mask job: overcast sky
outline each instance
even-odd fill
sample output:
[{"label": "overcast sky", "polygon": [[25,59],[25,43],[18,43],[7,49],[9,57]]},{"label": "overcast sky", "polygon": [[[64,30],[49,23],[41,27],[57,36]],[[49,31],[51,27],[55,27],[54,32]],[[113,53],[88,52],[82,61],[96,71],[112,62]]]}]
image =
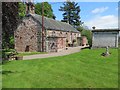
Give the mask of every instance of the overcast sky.
[{"label": "overcast sky", "polygon": [[[118,28],[118,4],[117,0],[114,0],[114,2],[111,2],[113,0],[105,0],[110,2],[102,2],[101,2],[98,0],[100,2],[92,2],[89,1],[95,1],[93,0],[88,1],[90,2],[87,2],[87,0],[84,1],[86,2],[78,2],[78,6],[79,5],[81,10],[80,15],[82,22],[91,29],[92,26],[94,26],[97,28],[95,29],[100,28]],[[63,4],[63,2],[48,2],[52,5],[53,13],[55,14],[56,18],[56,20],[60,20],[59,21],[63,19],[62,13],[64,12],[59,11],[60,6],[64,5]],[[40,1],[35,1],[38,2]],[[51,0],[53,1],[55,0]],[[80,0],[76,0],[78,1]]]}]

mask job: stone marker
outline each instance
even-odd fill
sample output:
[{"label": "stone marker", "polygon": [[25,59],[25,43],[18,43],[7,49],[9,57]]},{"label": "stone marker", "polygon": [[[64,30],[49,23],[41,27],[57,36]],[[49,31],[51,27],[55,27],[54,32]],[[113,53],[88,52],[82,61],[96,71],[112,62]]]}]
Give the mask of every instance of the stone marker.
[{"label": "stone marker", "polygon": [[106,48],[106,52],[101,54],[103,56],[109,56],[110,55],[109,51],[109,47],[107,45]]},{"label": "stone marker", "polygon": [[109,49],[107,45],[106,50],[106,55],[111,55],[109,53]]}]

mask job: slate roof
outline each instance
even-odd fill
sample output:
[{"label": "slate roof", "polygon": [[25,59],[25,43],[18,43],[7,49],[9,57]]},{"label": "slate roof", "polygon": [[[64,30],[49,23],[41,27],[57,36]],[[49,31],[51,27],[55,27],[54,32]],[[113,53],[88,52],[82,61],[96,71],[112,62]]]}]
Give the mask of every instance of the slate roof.
[{"label": "slate roof", "polygon": [[[67,23],[55,20],[50,18],[44,17],[44,27],[49,30],[57,30],[69,32],[68,31],[79,33],[79,31],[74,28],[74,27]],[[31,16],[36,20],[42,25],[42,16],[41,15],[33,14],[28,15]]]}]

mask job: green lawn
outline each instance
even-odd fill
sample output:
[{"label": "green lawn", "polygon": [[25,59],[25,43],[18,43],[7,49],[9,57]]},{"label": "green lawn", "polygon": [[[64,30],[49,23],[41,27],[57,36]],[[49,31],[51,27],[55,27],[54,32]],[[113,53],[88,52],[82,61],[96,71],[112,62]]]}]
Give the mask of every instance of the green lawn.
[{"label": "green lawn", "polygon": [[78,53],[73,54],[65,56],[57,57],[42,59],[27,60],[23,61],[24,60],[18,61],[12,61],[7,63],[3,65],[3,88],[90,88],[116,88],[118,85],[118,53],[117,49],[110,49],[111,55],[107,57],[105,57],[101,56],[101,52],[102,53],[106,50],[104,49],[94,49],[90,50],[86,49]]}]

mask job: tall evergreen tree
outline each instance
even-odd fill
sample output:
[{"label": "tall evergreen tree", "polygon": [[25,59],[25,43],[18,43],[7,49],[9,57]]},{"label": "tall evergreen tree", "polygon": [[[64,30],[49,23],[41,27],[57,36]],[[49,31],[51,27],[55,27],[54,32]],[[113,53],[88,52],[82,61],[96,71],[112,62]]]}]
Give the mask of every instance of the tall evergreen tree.
[{"label": "tall evergreen tree", "polygon": [[[53,13],[52,7],[51,6],[48,2],[44,2],[44,16],[46,16],[46,17],[55,19],[56,18],[54,14]],[[41,15],[42,15],[42,3],[39,3],[35,4],[35,13]]]},{"label": "tall evergreen tree", "polygon": [[74,2],[68,1],[63,3],[64,6],[62,7],[61,5],[59,10],[64,12],[63,15],[63,20],[60,21],[66,22],[74,26],[75,27],[80,25],[83,23],[81,23],[79,14],[80,12],[80,6],[77,5],[79,4]]}]

